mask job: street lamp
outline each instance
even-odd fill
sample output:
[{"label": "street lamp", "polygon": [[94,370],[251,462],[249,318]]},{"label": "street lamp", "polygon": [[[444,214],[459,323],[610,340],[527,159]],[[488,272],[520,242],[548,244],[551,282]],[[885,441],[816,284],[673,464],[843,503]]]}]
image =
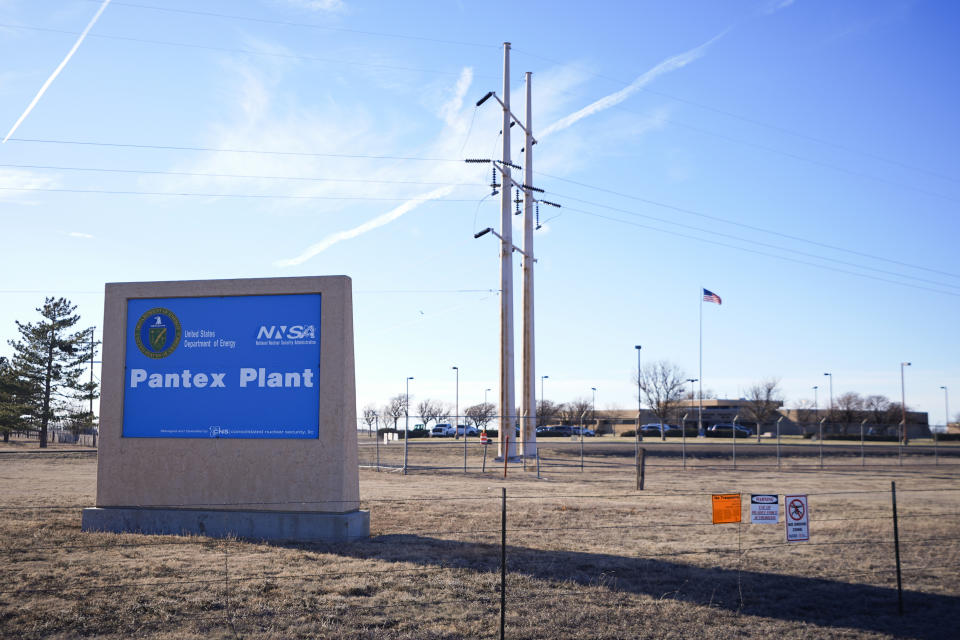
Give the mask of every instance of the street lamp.
[{"label": "street lamp", "polygon": [[832,373],[824,373],[824,376],[829,376],[829,397],[830,401],[829,408],[831,417],[832,417],[833,405],[833,380]]},{"label": "street lamp", "polygon": [[[691,392],[690,390],[691,398],[691,402],[694,397],[694,389],[693,384],[699,380],[695,379],[689,378],[685,381],[690,383]],[[681,426],[682,432],[685,438],[685,421],[684,419],[684,424]]]},{"label": "street lamp", "polygon": [[901,440],[904,445],[908,444],[906,420],[905,388],[904,377],[904,367],[911,366],[911,362],[900,362],[901,384],[901,398],[902,420],[902,425]]},{"label": "street lamp", "polygon": [[815,420],[819,420],[818,405],[818,392],[819,386],[815,385],[811,388],[814,390],[815,398]]},{"label": "street lamp", "polygon": [[409,381],[415,379],[412,377],[407,377],[405,382],[406,386],[405,415],[404,453],[403,471],[403,475],[406,475],[407,471],[408,455],[409,429]]},{"label": "street lamp", "polygon": [[541,393],[540,397],[542,402],[545,398],[544,393],[544,380],[550,377],[548,376],[550,375],[544,375],[542,376],[541,377]]},{"label": "street lamp", "polygon": [[638,382],[638,410],[637,425],[635,435],[636,447],[636,456],[639,460],[639,450],[640,432],[642,408],[642,382],[641,359],[641,345],[634,345],[637,352]]},{"label": "street lamp", "polygon": [[949,411],[948,394],[948,390],[947,386],[941,386],[940,388],[944,391],[945,413],[945,429],[949,429]]},{"label": "street lamp", "polygon": [[484,404],[487,404],[487,395],[489,391],[491,391],[492,390],[488,388],[486,389],[485,390],[485,395]]},{"label": "street lamp", "polygon": [[[452,366],[452,370],[456,371],[455,402],[455,409],[454,422],[455,436],[458,432],[459,426],[459,370],[458,366]],[[466,423],[464,426],[464,471],[466,474],[467,466],[467,434]]]},{"label": "street lamp", "polygon": [[[591,387],[593,395],[592,402],[592,418],[596,426],[597,422],[596,413],[596,399],[597,387]],[[582,437],[582,432],[581,435]]]}]

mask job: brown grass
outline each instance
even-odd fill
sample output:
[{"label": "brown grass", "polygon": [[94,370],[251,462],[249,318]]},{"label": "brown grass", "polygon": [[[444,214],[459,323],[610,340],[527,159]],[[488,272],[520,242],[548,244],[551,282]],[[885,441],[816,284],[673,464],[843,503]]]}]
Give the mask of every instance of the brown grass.
[{"label": "brown grass", "polygon": [[[131,638],[496,638],[499,632],[500,491],[508,487],[508,564],[506,634],[510,638],[955,637],[955,621],[960,613],[957,530],[960,523],[960,466],[916,464],[863,469],[835,464],[827,470],[755,467],[734,471],[714,462],[682,472],[673,466],[648,468],[645,492],[633,492],[634,474],[628,463],[579,469],[579,450],[554,455],[575,461],[574,467],[547,466],[540,474],[511,467],[507,480],[489,459],[487,473],[456,471],[463,449],[411,443],[414,461],[450,469],[418,471],[405,477],[395,472],[361,470],[361,495],[371,514],[372,539],[345,545],[276,545],[200,538],[80,533],[80,509],[94,502],[95,458],[68,454],[0,456],[0,638]],[[782,525],[710,525],[710,492],[810,493],[812,541],[786,545]],[[893,555],[890,480],[897,482],[906,613],[898,617]],[[394,458],[402,443],[384,449]],[[607,455],[587,462],[612,462]],[[480,461],[471,450],[470,468]]]}]

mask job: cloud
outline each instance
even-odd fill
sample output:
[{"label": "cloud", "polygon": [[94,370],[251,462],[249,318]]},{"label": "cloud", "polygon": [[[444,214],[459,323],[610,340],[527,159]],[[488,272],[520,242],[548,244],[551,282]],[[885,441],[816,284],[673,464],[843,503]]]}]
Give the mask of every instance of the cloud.
[{"label": "cloud", "polygon": [[315,11],[335,12],[343,10],[345,7],[343,0],[284,0],[286,4],[295,7]]},{"label": "cloud", "polygon": [[70,237],[84,239],[94,239],[93,235],[86,233],[73,231],[66,234]]},{"label": "cloud", "polygon": [[453,192],[454,186],[444,186],[411,199],[390,211],[351,229],[332,234],[307,249],[296,257],[275,262],[275,266],[282,267],[296,266],[301,264],[339,242],[355,238],[366,233],[389,223],[418,207],[422,203],[441,198]]},{"label": "cloud", "polygon": [[794,4],[796,0],[772,0],[762,11],[765,15],[770,15],[788,7]]},{"label": "cloud", "polygon": [[458,122],[458,117],[463,106],[463,100],[466,92],[472,84],[473,78],[473,69],[469,67],[465,67],[462,71],[457,81],[452,97],[441,105],[439,109],[439,114],[448,126],[455,127]]},{"label": "cloud", "polygon": [[666,59],[634,80],[630,85],[614,93],[608,95],[575,112],[564,117],[539,132],[538,140],[551,134],[565,129],[585,118],[617,105],[652,82],[660,76],[670,72],[684,67],[701,57],[707,48],[727,32],[722,32],[694,49]]},{"label": "cloud", "polygon": [[17,201],[27,204],[37,204],[29,199],[29,195],[33,189],[51,188],[57,185],[56,181],[48,175],[24,170],[9,170],[0,169],[0,201]]}]

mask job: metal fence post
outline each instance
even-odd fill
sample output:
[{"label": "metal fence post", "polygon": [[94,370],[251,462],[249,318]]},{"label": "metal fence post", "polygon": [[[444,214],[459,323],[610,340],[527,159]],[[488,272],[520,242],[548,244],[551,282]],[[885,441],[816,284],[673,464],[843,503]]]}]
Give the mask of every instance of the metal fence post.
[{"label": "metal fence post", "polygon": [[636,461],[636,490],[643,490],[645,477],[645,456],[646,452],[645,448],[639,448]]},{"label": "metal fence post", "polygon": [[777,435],[777,446],[776,450],[777,454],[777,468],[780,469],[781,467],[781,423],[784,418],[781,416],[777,421],[776,425]]},{"label": "metal fence post", "polygon": [[[505,632],[506,581],[506,520],[507,516],[506,493],[506,488],[502,486],[502,502],[501,525],[501,571],[500,594],[500,639],[504,640]],[[505,458],[507,457],[505,452]]]},{"label": "metal fence post", "polygon": [[899,615],[903,616],[903,607],[902,586],[901,567],[899,543],[897,511],[896,496],[895,481],[891,481],[891,490],[894,537],[894,543],[896,567],[898,598],[898,611]]},{"label": "metal fence post", "polygon": [[864,434],[864,430],[867,419],[864,419],[861,423],[861,457],[861,466],[865,468],[865,457]]},{"label": "metal fence post", "polygon": [[823,449],[823,425],[826,419],[826,418],[820,420],[819,429],[819,466],[821,470],[824,468]]}]

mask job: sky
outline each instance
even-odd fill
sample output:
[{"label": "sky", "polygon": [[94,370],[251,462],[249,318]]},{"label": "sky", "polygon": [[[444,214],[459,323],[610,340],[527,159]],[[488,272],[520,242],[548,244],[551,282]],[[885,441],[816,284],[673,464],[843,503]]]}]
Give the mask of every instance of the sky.
[{"label": "sky", "polygon": [[[951,2],[787,0],[616,2],[380,2],[349,0],[166,1],[0,0],[0,134],[9,139],[0,145],[0,355],[9,355],[16,321],[32,321],[45,296],[65,296],[78,305],[84,326],[101,325],[105,282],[344,274],[352,277],[358,410],[403,392],[409,375],[411,403],[428,398],[454,404],[458,366],[460,407],[497,397],[499,340],[499,245],[491,234],[475,240],[474,232],[499,225],[499,201],[490,195],[490,167],[463,159],[499,157],[500,110],[493,100],[474,106],[487,91],[502,93],[503,42],[511,42],[512,111],[523,115],[523,73],[532,72],[535,185],[562,208],[541,207],[536,239],[536,376],[550,401],[593,397],[599,410],[635,407],[636,344],[645,362],[665,360],[698,379],[700,291],[705,287],[721,296],[723,305],[703,304],[702,384],[720,397],[737,398],[762,379],[778,377],[787,407],[815,396],[826,406],[831,372],[834,397],[849,391],[901,398],[900,362],[909,361],[904,383],[907,404],[944,423],[944,386],[960,392],[960,260],[956,251],[960,194],[960,123],[957,117],[960,7]],[[520,344],[519,256],[515,253],[517,349]],[[519,130],[514,128],[512,156],[521,163]]]}]

